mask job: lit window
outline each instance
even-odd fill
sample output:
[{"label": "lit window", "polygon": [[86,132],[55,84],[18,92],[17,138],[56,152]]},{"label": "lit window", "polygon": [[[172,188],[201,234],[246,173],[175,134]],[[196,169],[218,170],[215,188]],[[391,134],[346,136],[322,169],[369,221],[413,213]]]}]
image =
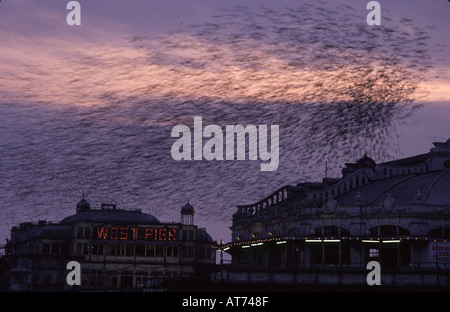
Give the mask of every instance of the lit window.
[{"label": "lit window", "polygon": [[372,258],[378,258],[379,254],[379,249],[371,249],[373,248],[369,249],[369,257]]}]

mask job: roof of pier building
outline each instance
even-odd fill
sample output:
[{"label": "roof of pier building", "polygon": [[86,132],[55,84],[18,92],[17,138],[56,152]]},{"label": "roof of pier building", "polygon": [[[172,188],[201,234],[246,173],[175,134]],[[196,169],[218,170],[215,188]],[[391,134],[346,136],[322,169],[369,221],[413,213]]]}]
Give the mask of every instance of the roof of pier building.
[{"label": "roof of pier building", "polygon": [[341,178],[324,178],[322,182],[306,182],[295,185],[288,185],[281,188],[257,203],[249,205],[240,205],[235,216],[248,213],[253,214],[257,210],[264,210],[272,206],[291,204],[303,206],[314,206],[323,205],[332,200],[339,206],[353,207],[362,205],[371,206],[381,205],[388,197],[397,205],[447,206],[450,210],[450,138],[445,142],[433,142],[434,147],[427,153],[381,163],[378,164],[366,154],[354,163],[346,163],[343,169]]}]

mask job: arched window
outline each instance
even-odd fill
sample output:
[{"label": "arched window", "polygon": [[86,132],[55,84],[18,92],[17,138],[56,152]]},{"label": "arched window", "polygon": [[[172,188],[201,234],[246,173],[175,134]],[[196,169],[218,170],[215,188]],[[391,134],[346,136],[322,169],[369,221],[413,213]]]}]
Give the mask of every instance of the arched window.
[{"label": "arched window", "polygon": [[368,230],[373,235],[382,236],[380,237],[399,236],[406,236],[410,235],[410,232],[406,229],[402,227],[393,225],[383,225],[375,227],[374,227]]},{"label": "arched window", "polygon": [[433,238],[450,238],[450,227],[444,227],[442,228],[437,228],[430,230],[427,234],[427,236],[429,236]]},{"label": "arched window", "polygon": [[449,160],[445,160],[443,163],[443,166],[450,169],[450,158]]},{"label": "arched window", "polygon": [[334,226],[323,226],[325,227],[320,227],[315,229],[314,231],[317,236],[324,236],[328,237],[333,236],[349,236],[350,234],[350,232],[346,229],[342,227]]}]

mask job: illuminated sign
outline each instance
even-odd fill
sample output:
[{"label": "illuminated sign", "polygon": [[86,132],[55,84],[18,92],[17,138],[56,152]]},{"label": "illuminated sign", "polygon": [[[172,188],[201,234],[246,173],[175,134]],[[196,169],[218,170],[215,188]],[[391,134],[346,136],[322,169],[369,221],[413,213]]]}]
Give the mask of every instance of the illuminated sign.
[{"label": "illuminated sign", "polygon": [[157,241],[173,241],[177,240],[176,235],[177,232],[176,229],[170,228],[146,228],[113,226],[110,227],[106,226],[97,226],[97,234],[96,238],[104,240],[134,240]]},{"label": "illuminated sign", "polygon": [[429,246],[430,246],[429,252],[430,258],[429,258],[431,263],[435,263],[437,265],[435,266],[443,267],[447,267],[450,263],[450,244],[446,242],[430,242]]}]

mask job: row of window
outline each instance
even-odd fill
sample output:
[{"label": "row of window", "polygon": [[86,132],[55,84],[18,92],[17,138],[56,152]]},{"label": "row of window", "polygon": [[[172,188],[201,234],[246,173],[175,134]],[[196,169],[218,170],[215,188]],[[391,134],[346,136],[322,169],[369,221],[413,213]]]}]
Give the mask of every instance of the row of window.
[{"label": "row of window", "polygon": [[[380,226],[372,227],[368,231],[370,235],[372,235],[384,237],[389,236],[406,236],[411,235],[409,231],[403,227],[391,225],[384,225]],[[319,236],[351,236],[350,231],[344,228],[336,226],[326,226],[324,227],[318,228],[313,231],[313,234]],[[439,229],[433,230],[428,233],[429,236],[433,236],[438,235],[435,237],[446,235],[450,235],[450,227],[445,229]]]},{"label": "row of window", "polygon": [[[151,257],[155,258],[170,257],[194,258],[194,246],[183,246],[181,249],[181,256],[179,246],[166,246],[144,245],[116,245],[102,244],[76,243],[76,254],[86,256],[91,255],[100,256],[104,255],[108,256],[141,257]],[[200,259],[212,259],[213,253],[211,247],[201,247],[197,249],[197,257]]]},{"label": "row of window", "polygon": [[[321,201],[325,199],[328,199],[331,194],[331,198],[333,198],[340,195],[344,193],[348,190],[352,190],[353,188],[357,188],[361,185],[364,185],[368,183],[368,177],[366,176],[364,171],[361,172],[361,179],[359,175],[358,175],[346,182],[339,186],[335,187],[330,191],[323,193],[313,194],[313,200],[317,199]],[[383,168],[383,174],[388,177],[397,175],[402,174],[421,173],[430,171],[428,163],[425,167],[396,169],[391,168],[387,169],[388,168]]]},{"label": "row of window", "polygon": [[95,271],[91,270],[89,273],[85,272],[83,274],[84,276],[88,276],[89,281],[89,287],[94,288],[131,288],[138,287],[145,283],[149,278],[168,277],[176,278],[177,277],[184,274],[179,272],[173,271],[168,271],[164,272],[160,271],[144,272],[135,272],[137,273],[122,271],[121,273],[117,272],[108,272],[104,273],[101,271]]},{"label": "row of window", "polygon": [[321,243],[319,244],[315,243],[310,246],[310,263],[313,264],[334,265],[341,264],[351,264],[350,251],[350,244],[328,243]]},{"label": "row of window", "polygon": [[402,174],[421,173],[428,172],[429,170],[429,164],[426,164],[425,166],[410,168],[401,168],[403,169],[397,168],[383,168],[383,174],[388,177],[389,177]]},{"label": "row of window", "polygon": [[[341,242],[342,243],[330,243],[312,244],[310,247],[310,264],[329,265],[347,265],[351,264],[351,253],[350,244],[346,244]],[[365,253],[367,260],[375,260],[380,262],[385,266],[408,266],[411,260],[411,247],[407,245],[398,244],[394,244],[389,246],[366,248]]]},{"label": "row of window", "polygon": [[51,242],[53,243],[42,243],[41,248],[41,253],[45,255],[53,255],[68,254],[69,246],[69,244],[67,243]]},{"label": "row of window", "polygon": [[[166,246],[144,245],[116,245],[102,244],[76,243],[76,254],[86,256],[90,254],[98,256],[104,255],[108,256],[143,257],[148,257],[161,258],[165,256],[170,257],[179,257],[180,250],[179,246]],[[41,243],[41,254],[46,255],[60,255],[69,253],[69,243],[64,243],[53,242],[51,243]],[[200,259],[212,259],[213,253],[211,247],[202,247],[197,249],[197,257]],[[194,258],[194,246],[183,246],[181,249],[181,256],[184,258]]]},{"label": "row of window", "polygon": [[361,185],[364,185],[368,183],[368,177],[364,175],[366,173],[363,171],[361,176],[361,180],[360,181],[360,176],[355,176],[355,180],[351,179],[347,182],[342,183],[337,186],[335,186],[329,191],[321,193],[313,193],[313,200],[317,200],[322,201],[328,199],[331,195],[331,198],[337,197],[346,192],[353,189],[353,188],[357,188]]},{"label": "row of window", "polygon": [[[282,265],[296,266],[307,263],[311,265],[349,265],[352,263],[351,254],[351,247],[350,242],[320,242],[308,243],[307,248],[306,259],[301,259],[299,247],[293,246],[287,249],[281,245],[270,249],[256,248],[245,249],[241,254],[236,257],[235,261],[241,265],[274,267]],[[388,266],[397,266],[408,265],[411,260],[411,249],[410,245],[404,244],[391,244],[388,246],[367,246],[364,250],[366,260],[377,260]]]},{"label": "row of window", "polygon": [[[370,235],[378,236],[382,237],[403,236],[409,236],[410,232],[406,229],[399,226],[384,225],[370,228],[368,231]],[[333,237],[351,236],[350,231],[342,227],[336,226],[326,226],[314,229],[311,233],[313,236],[324,237]],[[293,227],[287,232],[287,236],[296,236],[300,232],[302,226],[298,227]],[[251,233],[249,228],[246,235],[249,239],[254,238],[260,238],[265,236],[263,233]],[[271,232],[271,236],[283,236],[280,232],[275,231]],[[445,233],[450,234],[450,229],[449,227]],[[439,229],[432,233],[441,233]],[[255,236],[253,238],[252,234]]]}]

